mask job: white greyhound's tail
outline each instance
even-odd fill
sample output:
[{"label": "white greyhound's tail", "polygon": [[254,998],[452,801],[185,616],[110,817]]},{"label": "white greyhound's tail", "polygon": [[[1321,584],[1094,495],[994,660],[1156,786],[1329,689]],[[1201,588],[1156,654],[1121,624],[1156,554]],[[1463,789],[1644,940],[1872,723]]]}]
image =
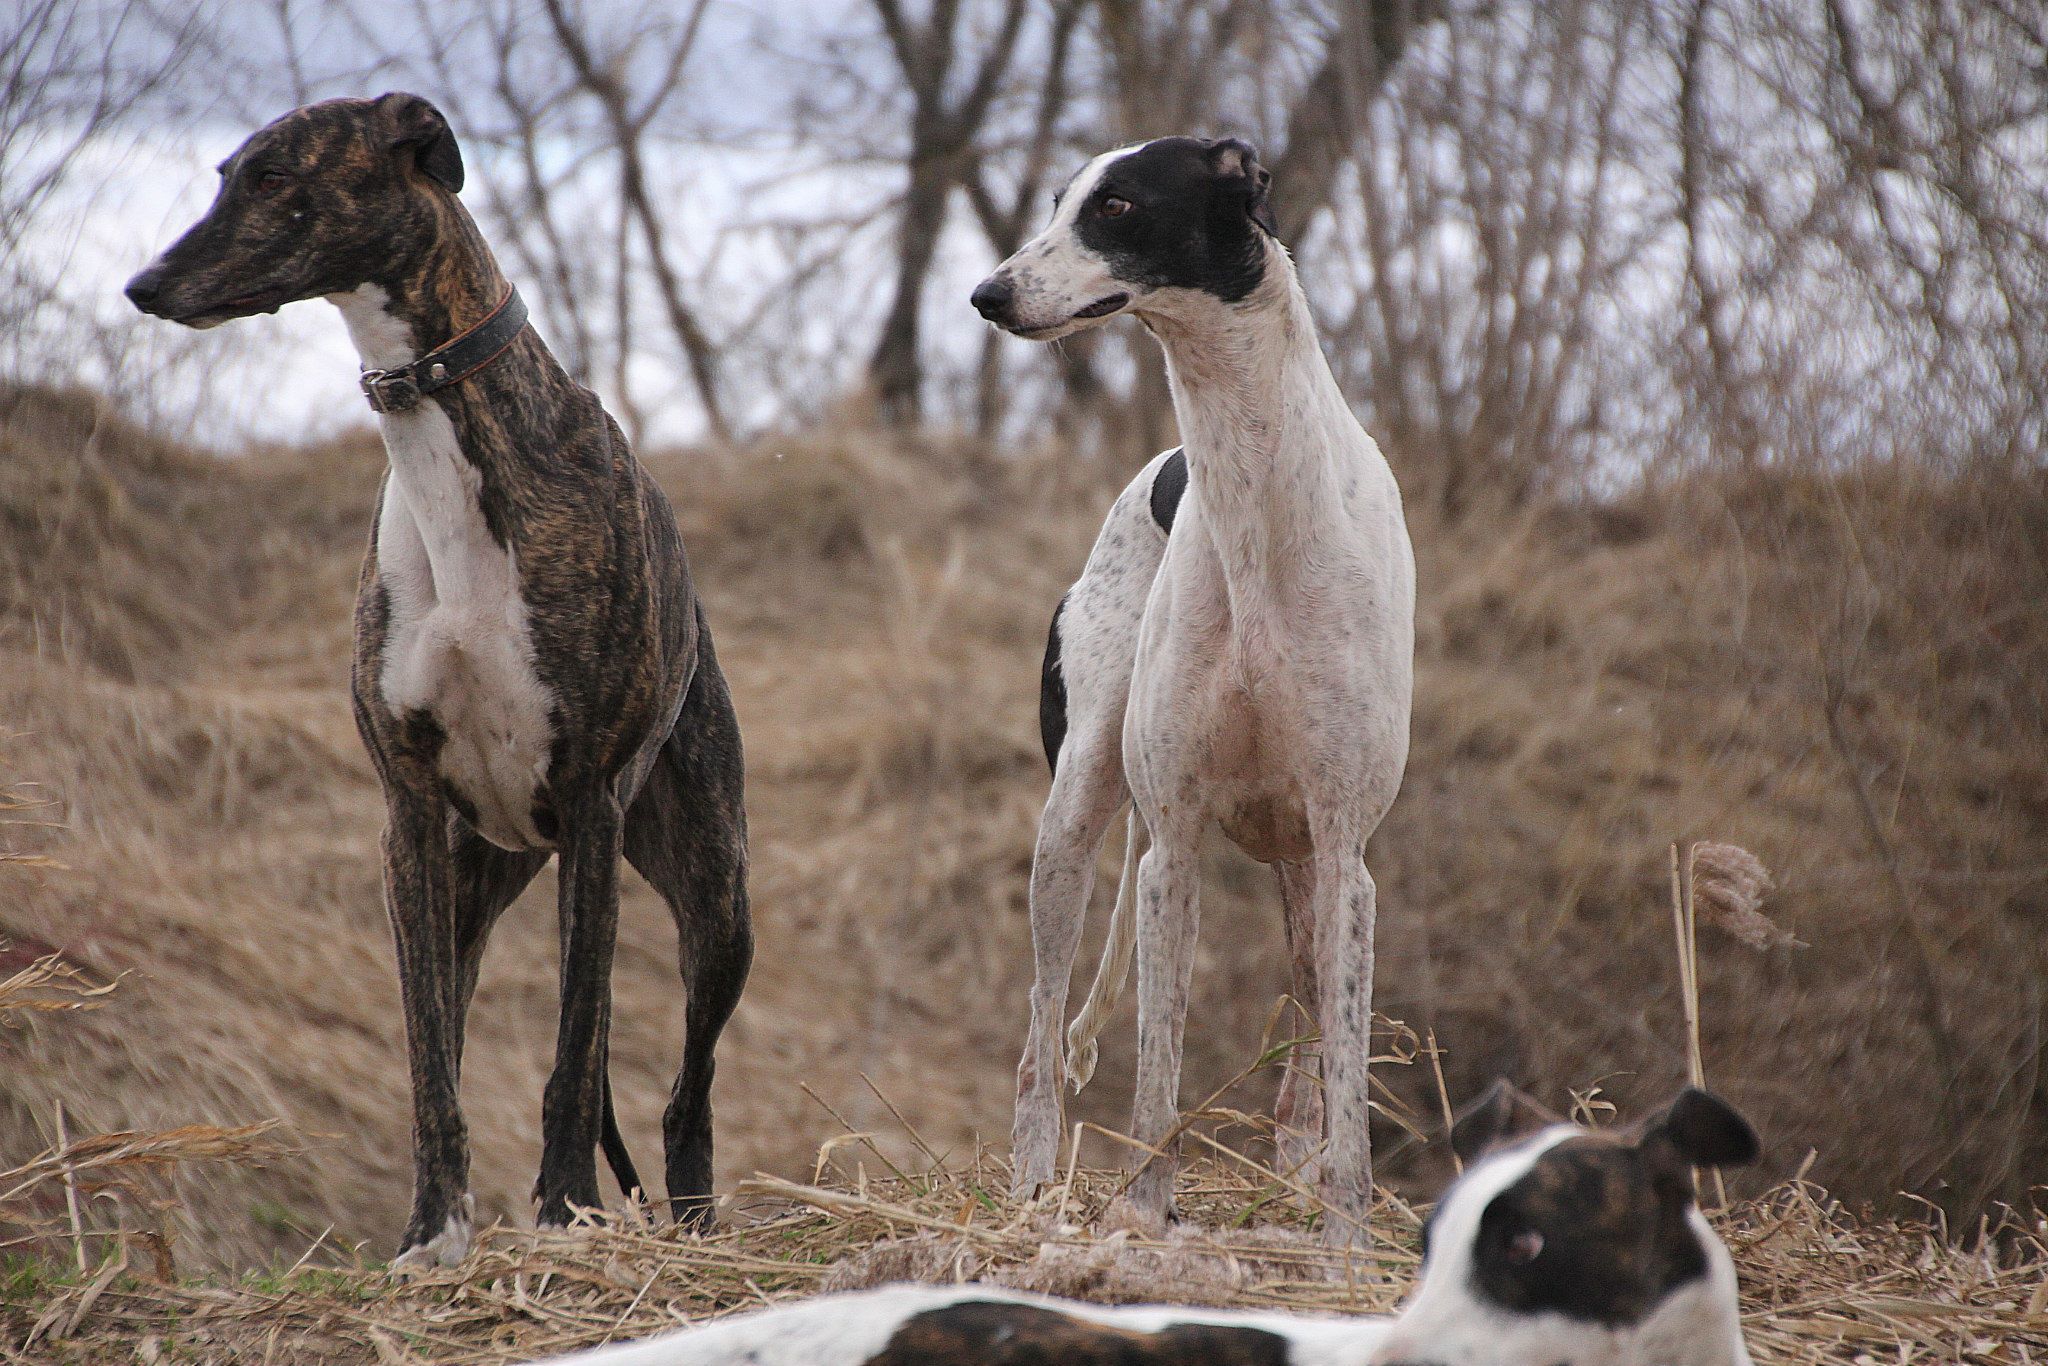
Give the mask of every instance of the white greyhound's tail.
[{"label": "white greyhound's tail", "polygon": [[1118,1006],[1133,963],[1136,937],[1135,904],[1138,862],[1146,842],[1143,824],[1133,803],[1128,814],[1123,868],[1102,957],[1085,1004],[1067,1031],[1067,1073],[1072,1089],[1078,1093],[1091,1078],[1098,1060],[1097,1039]]}]

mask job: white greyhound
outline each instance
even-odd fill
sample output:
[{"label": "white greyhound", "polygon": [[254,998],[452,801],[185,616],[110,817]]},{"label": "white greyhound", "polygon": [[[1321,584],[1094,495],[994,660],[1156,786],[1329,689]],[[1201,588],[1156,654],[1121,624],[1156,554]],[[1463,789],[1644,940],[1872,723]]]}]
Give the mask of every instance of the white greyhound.
[{"label": "white greyhound", "polygon": [[560,1366],[1019,1366],[1055,1361],[1081,1366],[1674,1366],[1751,1366],[1742,1340],[1733,1259],[1694,1204],[1688,1167],[1739,1165],[1757,1156],[1755,1133],[1733,1109],[1706,1092],[1687,1090],[1657,1118],[1630,1133],[1598,1134],[1560,1122],[1503,1084],[1456,1124],[1451,1141],[1469,1165],[1429,1216],[1419,1279],[1397,1317],[1338,1317],[1155,1306],[1106,1307],[975,1285],[901,1285],[800,1301],[566,1359]]},{"label": "white greyhound", "polygon": [[[1137,869],[1138,1069],[1131,1135],[1151,1149],[1115,1218],[1151,1230],[1170,1215],[1182,1040],[1196,940],[1199,843],[1210,821],[1279,874],[1296,998],[1320,1028],[1321,1093],[1303,1058],[1289,1069],[1278,1105],[1283,1161],[1319,1184],[1333,1243],[1358,1237],[1372,1194],[1367,1095],[1376,894],[1364,847],[1397,793],[1409,748],[1415,570],[1398,488],[1384,457],[1351,412],[1330,370],[1288,252],[1273,236],[1266,172],[1245,142],[1170,137],[1096,156],[1066,187],[1050,224],[973,292],[982,315],[1020,337],[1048,341],[1129,312],[1163,347],[1184,447],[1155,460],[1116,502],[1081,576],[1054,617],[1041,711],[1055,777],[1038,833],[1030,892],[1036,974],[1013,1132],[1014,1185],[1023,1193],[1052,1179],[1062,1132],[1058,1035],[1097,852],[1127,793],[1133,800],[1130,849],[1151,842]],[[1076,1028],[1075,1084],[1084,1083],[1131,936],[1130,859],[1095,1000]]]}]

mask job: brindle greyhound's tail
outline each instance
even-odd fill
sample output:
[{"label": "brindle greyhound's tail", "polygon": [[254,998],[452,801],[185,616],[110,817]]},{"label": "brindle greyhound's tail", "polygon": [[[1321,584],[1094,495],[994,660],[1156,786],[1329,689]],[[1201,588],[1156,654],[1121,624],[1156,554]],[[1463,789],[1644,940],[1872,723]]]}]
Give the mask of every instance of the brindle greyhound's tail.
[{"label": "brindle greyhound's tail", "polygon": [[601,1147],[621,1190],[629,1200],[646,1200],[646,1194],[616,1120],[607,1058],[602,1085]]},{"label": "brindle greyhound's tail", "polygon": [[1123,867],[1102,958],[1085,1004],[1067,1031],[1067,1072],[1071,1088],[1078,1093],[1092,1077],[1098,1058],[1097,1039],[1117,1007],[1131,970],[1135,947],[1135,902],[1137,865],[1146,840],[1144,825],[1133,802],[1129,809]]}]

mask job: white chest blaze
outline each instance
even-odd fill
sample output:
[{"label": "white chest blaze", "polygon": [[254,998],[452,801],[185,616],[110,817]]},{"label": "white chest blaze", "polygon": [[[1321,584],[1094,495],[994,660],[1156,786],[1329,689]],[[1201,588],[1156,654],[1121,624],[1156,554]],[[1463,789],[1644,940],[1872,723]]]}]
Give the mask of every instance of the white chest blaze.
[{"label": "white chest blaze", "polygon": [[[381,699],[396,715],[418,710],[430,714],[446,736],[439,760],[442,778],[472,807],[480,834],[509,850],[546,846],[533,821],[533,797],[549,766],[554,698],[538,675],[515,551],[494,541],[483,517],[480,473],[460,450],[452,422],[431,399],[406,412],[379,415],[390,467],[375,539],[378,576],[389,605],[380,681]],[[408,329],[388,312],[383,289],[368,286],[334,297],[366,367],[402,366],[416,356]]]}]

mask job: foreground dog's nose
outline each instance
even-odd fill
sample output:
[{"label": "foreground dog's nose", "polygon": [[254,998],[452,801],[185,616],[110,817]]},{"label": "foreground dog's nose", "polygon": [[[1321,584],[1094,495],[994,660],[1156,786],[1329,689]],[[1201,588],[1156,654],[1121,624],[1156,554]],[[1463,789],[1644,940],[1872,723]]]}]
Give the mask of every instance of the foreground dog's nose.
[{"label": "foreground dog's nose", "polygon": [[125,286],[124,293],[133,304],[145,312],[149,311],[161,292],[164,274],[153,265],[136,274]]},{"label": "foreground dog's nose", "polygon": [[991,321],[996,321],[1007,312],[1014,301],[1015,295],[1014,287],[1006,280],[998,276],[992,276],[979,284],[972,293],[970,301],[981,316]]}]

